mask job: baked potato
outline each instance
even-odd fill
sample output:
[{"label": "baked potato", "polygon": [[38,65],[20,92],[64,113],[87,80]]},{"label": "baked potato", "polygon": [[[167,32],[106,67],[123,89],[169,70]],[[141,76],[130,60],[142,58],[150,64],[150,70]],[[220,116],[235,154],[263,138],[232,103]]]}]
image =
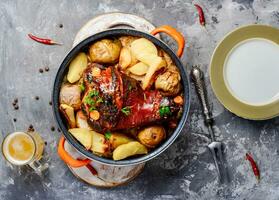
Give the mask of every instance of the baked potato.
[{"label": "baked potato", "polygon": [[166,134],[165,129],[161,126],[152,126],[145,128],[139,132],[138,136],[138,140],[144,145],[147,147],[151,148],[155,148],[158,145],[166,138]]},{"label": "baked potato", "polygon": [[66,119],[70,128],[75,128],[76,126],[76,122],[74,112],[74,108],[66,104],[60,104],[60,107],[59,108],[62,113]]},{"label": "baked potato", "polygon": [[91,148],[92,144],[92,140],[93,132],[85,128],[75,128],[67,130],[88,150]]},{"label": "baked potato", "polygon": [[101,40],[96,42],[89,47],[89,53],[91,61],[97,63],[108,64],[112,64],[117,62],[118,61],[121,49],[121,42],[117,39],[103,39]]},{"label": "baked potato", "polygon": [[113,160],[121,160],[126,158],[132,156],[140,154],[147,154],[148,152],[147,148],[143,145],[140,143],[136,141],[133,141],[126,144],[123,144],[117,147],[113,152]]},{"label": "baked potato", "polygon": [[176,70],[173,69],[177,68],[173,65],[171,65],[167,71],[162,74],[158,75],[155,81],[155,88],[159,90],[166,96],[173,96],[177,95],[180,91],[182,87],[180,82],[181,78],[179,72]]},{"label": "baked potato", "polygon": [[61,87],[60,93],[60,97],[59,98],[60,104],[66,104],[74,108],[74,110],[79,110],[81,105],[81,89],[79,85],[65,84]]},{"label": "baked potato", "polygon": [[83,72],[87,66],[88,63],[86,54],[82,52],[81,52],[72,60],[69,66],[68,74],[67,75],[67,79],[70,83],[74,83],[78,81],[81,77]]}]

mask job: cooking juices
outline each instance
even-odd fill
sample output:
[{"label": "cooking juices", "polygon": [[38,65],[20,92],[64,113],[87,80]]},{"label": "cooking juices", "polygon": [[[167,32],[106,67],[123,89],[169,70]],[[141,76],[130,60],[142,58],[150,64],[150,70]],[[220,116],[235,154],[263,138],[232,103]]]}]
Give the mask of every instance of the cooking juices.
[{"label": "cooking juices", "polygon": [[2,146],[2,152],[6,160],[11,164],[19,166],[28,165],[38,172],[41,172],[49,166],[46,164],[42,164],[40,161],[42,157],[43,153],[44,146],[44,142],[38,133],[34,132],[16,132],[9,134],[4,140]]}]

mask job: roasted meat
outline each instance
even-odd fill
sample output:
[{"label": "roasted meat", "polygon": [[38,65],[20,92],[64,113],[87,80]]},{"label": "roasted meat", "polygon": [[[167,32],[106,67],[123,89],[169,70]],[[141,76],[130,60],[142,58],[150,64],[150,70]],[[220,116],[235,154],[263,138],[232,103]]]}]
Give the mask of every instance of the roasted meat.
[{"label": "roasted meat", "polygon": [[[101,132],[105,132],[109,130],[117,130],[143,126],[149,124],[158,122],[175,116],[182,107],[173,103],[172,99],[165,97],[157,90],[153,90],[143,91],[138,82],[134,79],[120,72],[114,67],[109,67],[105,68],[101,65],[97,64],[91,64],[84,72],[83,77],[86,89],[85,94],[82,100],[82,109],[87,117],[89,123],[93,128],[95,130]],[[90,117],[90,113],[94,110],[97,110],[100,114],[99,120],[95,120]]]}]

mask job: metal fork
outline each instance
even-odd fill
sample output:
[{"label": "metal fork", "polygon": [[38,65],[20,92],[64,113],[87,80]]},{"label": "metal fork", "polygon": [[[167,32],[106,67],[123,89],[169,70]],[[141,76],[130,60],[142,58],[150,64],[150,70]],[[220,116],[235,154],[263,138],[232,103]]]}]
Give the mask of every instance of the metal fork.
[{"label": "metal fork", "polygon": [[205,125],[207,126],[211,140],[211,142],[208,146],[209,149],[213,157],[213,158],[218,175],[219,180],[222,184],[225,181],[229,181],[225,164],[223,153],[223,144],[215,139],[215,137],[213,127],[214,120],[213,120],[211,112],[209,108],[207,99],[206,94],[206,90],[204,84],[203,76],[203,72],[201,70],[198,66],[193,66],[191,72],[191,77],[194,83],[197,94],[199,99],[202,106],[204,118]]}]

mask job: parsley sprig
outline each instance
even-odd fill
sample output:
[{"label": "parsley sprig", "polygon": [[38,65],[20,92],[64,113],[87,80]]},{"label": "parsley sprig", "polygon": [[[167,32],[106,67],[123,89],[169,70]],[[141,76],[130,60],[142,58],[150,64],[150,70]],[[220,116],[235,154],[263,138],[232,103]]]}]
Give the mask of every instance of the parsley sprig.
[{"label": "parsley sprig", "polygon": [[110,131],[108,131],[103,135],[105,135],[105,139],[109,140],[112,134]]},{"label": "parsley sprig", "polygon": [[159,113],[161,117],[165,117],[171,115],[172,114],[169,106],[161,106],[159,110]]},{"label": "parsley sprig", "polygon": [[122,114],[123,112],[126,116],[130,115],[131,111],[131,107],[129,106],[127,106],[121,109]]}]

